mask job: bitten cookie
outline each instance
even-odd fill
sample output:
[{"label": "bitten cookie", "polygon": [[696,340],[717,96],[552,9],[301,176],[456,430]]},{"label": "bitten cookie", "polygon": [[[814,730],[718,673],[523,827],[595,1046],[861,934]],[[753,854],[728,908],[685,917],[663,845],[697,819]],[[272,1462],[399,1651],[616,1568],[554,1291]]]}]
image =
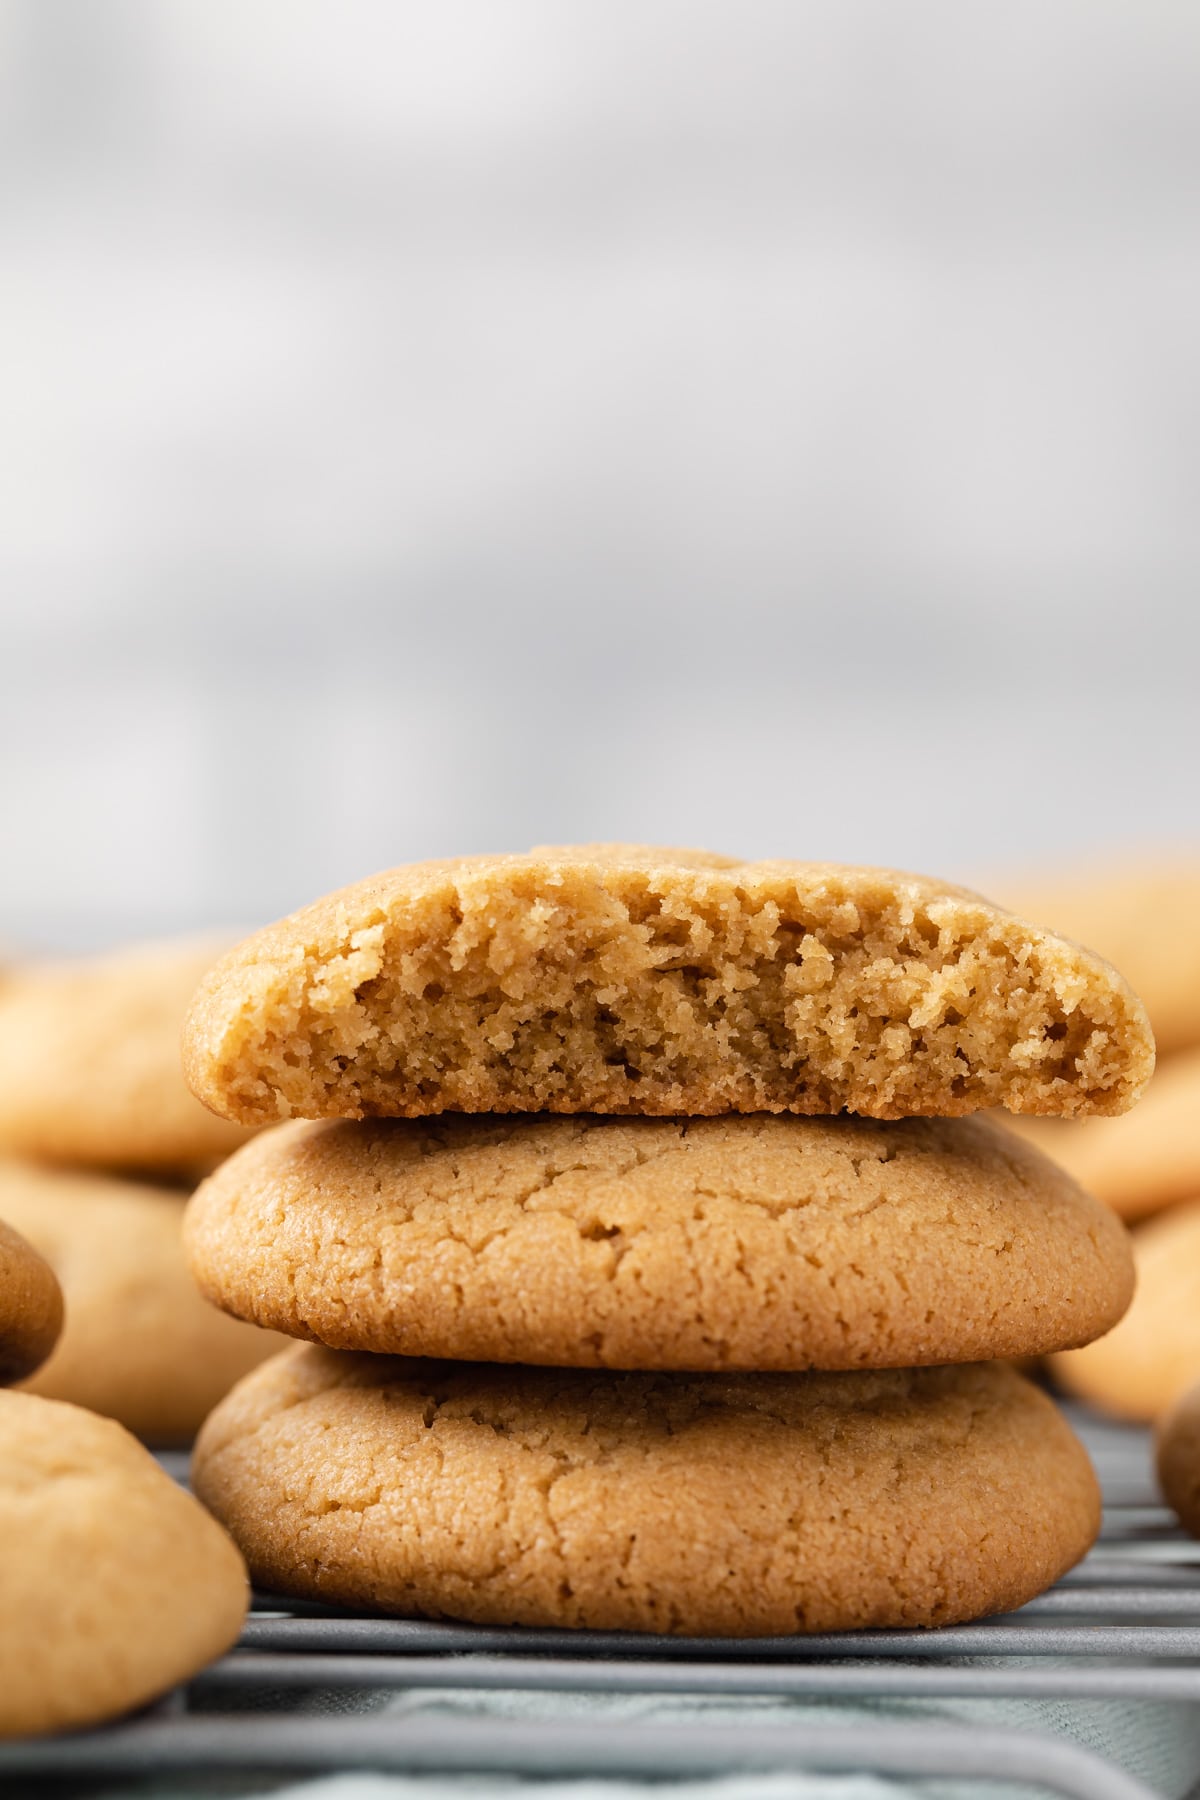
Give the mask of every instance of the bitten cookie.
[{"label": "bitten cookie", "polygon": [[185,1068],[196,1095],[226,1117],[257,1125],[288,1117],[426,1116],[447,1110],[682,1115],[759,1112],[958,1115],[1001,1103],[1016,1112],[1072,1115],[1121,1113],[1133,1104],[1151,1073],[1154,1052],[1144,1009],[1122,979],[1097,958],[957,888],[892,871],[785,862],[747,864],[700,853],[615,846],[587,846],[401,867],[334,894],[246,941],[202,982],[185,1027]]},{"label": "bitten cookie", "polygon": [[6,1384],[31,1374],[49,1355],[60,1333],[63,1312],[62,1295],[56,1277],[45,1259],[20,1235],[0,1218],[0,1384]]},{"label": "bitten cookie", "polygon": [[192,990],[221,947],[212,941],[192,939],[149,945],[72,963],[17,965],[6,969],[0,987],[0,1152],[71,1164],[130,1169],[186,1169],[211,1166],[245,1139],[246,1131],[216,1118],[190,1096],[182,1076],[178,1036]]},{"label": "bitten cookie", "polygon": [[1200,1385],[1191,1388],[1179,1399],[1160,1423],[1156,1446],[1157,1473],[1163,1496],[1191,1535],[1200,1537]]},{"label": "bitten cookie", "polygon": [[840,1369],[899,1366],[1036,1354],[1099,1336],[1123,1314],[1132,1293],[1132,1259],[1124,1226],[1049,1162],[991,1119],[878,1121],[764,1115],[685,1120],[542,1116],[502,1119],[448,1115],[429,1121],[290,1123],[259,1136],[212,1175],[190,1202],[185,1230],[189,1261],[204,1294],[239,1317],[343,1349],[487,1361],[636,1369]]},{"label": "bitten cookie", "polygon": [[1126,1318],[1110,1333],[1091,1345],[1052,1358],[1052,1372],[1067,1390],[1118,1415],[1149,1422],[1160,1416],[1189,1387],[1200,1380],[1200,1200],[1158,1216],[1132,1233],[1138,1285]]},{"label": "bitten cookie", "polygon": [[1200,1052],[1194,1051],[1160,1063],[1141,1103],[1129,1114],[1119,1118],[1079,1120],[1024,1119],[1011,1121],[1017,1130],[1127,1220],[1136,1220],[1200,1194]]},{"label": "bitten cookie", "polygon": [[235,1641],[246,1611],[248,1591],[242,1559],[224,1532],[121,1427],[78,1408],[18,1393],[0,1393],[0,1737],[20,1736],[97,1723],[144,1704],[191,1676]]},{"label": "bitten cookie", "polygon": [[1075,941],[1089,945],[1121,970],[1147,1006],[1161,1055],[1200,1046],[1200,860],[1178,857],[1075,869],[1005,888],[1005,902],[1028,918],[1038,920]]},{"label": "bitten cookie", "polygon": [[9,1217],[56,1272],[66,1300],[66,1323],[57,1347],[27,1385],[32,1392],[75,1403],[114,1418],[148,1441],[162,1445],[189,1442],[211,1407],[249,1369],[281,1346],[276,1338],[223,1316],[200,1297],[186,1267],[181,1235],[184,1201],[178,1194],[102,1176],[55,1172],[17,1163],[0,1163],[0,1216]]},{"label": "bitten cookie", "polygon": [[304,1346],[271,1361],[244,1381],[207,1422],[194,1457],[195,1490],[240,1543],[257,1583],[285,1592],[401,1614],[520,1624],[735,1636],[949,1623],[1017,1606],[1061,1576],[1093,1543],[1099,1520],[1099,1490],[1085,1454],[1050,1401],[1005,1365],[847,1375],[617,1375],[357,1357]]}]

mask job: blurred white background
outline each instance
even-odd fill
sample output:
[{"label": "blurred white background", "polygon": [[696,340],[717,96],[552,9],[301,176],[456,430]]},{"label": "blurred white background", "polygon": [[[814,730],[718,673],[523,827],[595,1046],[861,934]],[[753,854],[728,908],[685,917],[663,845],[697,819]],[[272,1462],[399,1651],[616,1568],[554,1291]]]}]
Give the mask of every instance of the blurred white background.
[{"label": "blurred white background", "polygon": [[387,863],[448,853],[615,837],[903,864],[961,877],[1038,857],[1198,837],[1200,591],[1200,8],[1051,0],[965,6],[947,0],[392,0],[0,0],[0,839],[0,938],[79,944],[217,919],[250,924]]}]

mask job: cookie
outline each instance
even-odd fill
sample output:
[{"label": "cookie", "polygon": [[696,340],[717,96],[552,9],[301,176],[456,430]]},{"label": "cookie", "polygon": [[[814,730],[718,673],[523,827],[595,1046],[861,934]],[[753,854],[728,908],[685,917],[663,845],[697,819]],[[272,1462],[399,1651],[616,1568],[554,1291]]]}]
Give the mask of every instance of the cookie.
[{"label": "cookie", "polygon": [[119,1425],[69,1405],[17,1393],[0,1393],[0,1737],[21,1736],[98,1723],[143,1705],[192,1675],[234,1643],[246,1612],[249,1593],[242,1559],[224,1532]]},{"label": "cookie", "polygon": [[193,1099],[182,1078],[178,1035],[190,995],[220,946],[212,941],[191,939],[154,944],[68,964],[28,964],[7,969],[0,985],[0,1152],[67,1164],[119,1169],[172,1170],[211,1166],[246,1138],[245,1130],[217,1118]]},{"label": "cookie", "polygon": [[1072,1115],[1120,1113],[1134,1103],[1154,1065],[1146,1013],[1119,975],[1089,953],[1040,931],[968,892],[893,871],[783,862],[749,864],[683,851],[588,846],[400,867],[328,897],[250,939],[227,956],[202,982],[185,1026],[185,1069],[196,1095],[226,1117],[257,1125],[288,1117],[426,1116],[444,1111],[699,1115],[754,1111],[826,1114],[846,1109],[868,1116],[954,1115],[1001,1103],[1018,1112]]},{"label": "cookie", "polygon": [[879,1121],[764,1115],[684,1120],[541,1116],[501,1119],[448,1115],[429,1121],[288,1123],[263,1134],[224,1164],[192,1197],[185,1230],[188,1258],[203,1293],[239,1317],[343,1349],[472,1360],[629,1369],[846,1369],[978,1361],[1084,1343],[1112,1326],[1130,1303],[1133,1274],[1127,1234],[1117,1218],[992,1119]]},{"label": "cookie", "polygon": [[742,1636],[950,1623],[1017,1606],[1061,1576],[1093,1543],[1100,1517],[1097,1484],[1085,1454],[1050,1401],[1004,1364],[840,1375],[626,1375],[373,1358],[298,1346],[250,1375],[207,1422],[193,1458],[194,1489],[237,1540],[259,1586],[383,1612],[509,1624]]},{"label": "cookie", "polygon": [[62,1294],[52,1268],[24,1238],[0,1218],[0,1385],[18,1380],[34,1371],[49,1355],[60,1333],[63,1313]]},{"label": "cookie", "polygon": [[1018,912],[1090,947],[1118,967],[1145,1002],[1161,1055],[1200,1046],[1200,859],[1179,856],[1074,869],[1004,888],[1006,902]]},{"label": "cookie", "polygon": [[189,1442],[213,1405],[250,1368],[280,1347],[277,1339],[225,1317],[201,1299],[188,1273],[180,1237],[185,1200],[172,1192],[102,1176],[50,1171],[16,1163],[0,1163],[0,1216],[9,1218],[55,1270],[66,1300],[66,1324],[56,1349],[27,1385],[34,1393],[79,1404],[116,1419],[145,1440],[162,1445]]},{"label": "cookie", "polygon": [[1200,1199],[1165,1213],[1136,1229],[1132,1236],[1138,1285],[1128,1314],[1112,1332],[1091,1345],[1052,1358],[1052,1372],[1065,1389],[1115,1414],[1134,1420],[1151,1421],[1159,1417],[1189,1387],[1200,1380]]},{"label": "cookie", "polygon": [[1200,1050],[1161,1061],[1143,1099],[1133,1112],[1120,1118],[1077,1120],[1024,1119],[1011,1121],[1017,1130],[1074,1176],[1082,1185],[1128,1220],[1137,1220],[1200,1194]]},{"label": "cookie", "polygon": [[1184,1527],[1194,1536],[1200,1537],[1200,1386],[1193,1386],[1179,1399],[1160,1423],[1156,1445],[1156,1463],[1159,1482],[1165,1500],[1176,1513]]}]

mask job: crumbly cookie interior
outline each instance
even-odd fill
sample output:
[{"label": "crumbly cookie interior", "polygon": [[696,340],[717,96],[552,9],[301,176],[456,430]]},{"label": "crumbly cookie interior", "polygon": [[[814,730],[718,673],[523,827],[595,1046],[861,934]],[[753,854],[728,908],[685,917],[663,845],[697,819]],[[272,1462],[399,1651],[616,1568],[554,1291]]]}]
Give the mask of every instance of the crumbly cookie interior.
[{"label": "crumbly cookie interior", "polygon": [[422,1115],[446,1110],[712,1114],[729,1111],[854,1112],[877,1118],[958,1114],[1002,1104],[1017,1113],[1117,1113],[1131,1105],[1149,1073],[1153,1054],[1137,1002],[1105,963],[973,898],[910,885],[825,883],[806,893],[794,876],[740,882],[733,872],[657,882],[638,870],[559,870],[551,883],[519,868],[490,883],[434,885],[402,907],[384,908],[334,941],[323,931],[274,963],[269,989],[225,1026],[202,1089],[213,1104],[248,1123],[286,1116]]}]

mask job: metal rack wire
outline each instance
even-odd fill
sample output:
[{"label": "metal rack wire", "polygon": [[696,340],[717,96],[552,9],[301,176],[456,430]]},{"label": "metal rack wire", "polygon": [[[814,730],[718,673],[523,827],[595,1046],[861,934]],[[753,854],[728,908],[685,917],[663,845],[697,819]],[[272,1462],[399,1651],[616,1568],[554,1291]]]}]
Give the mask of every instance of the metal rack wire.
[{"label": "metal rack wire", "polygon": [[[676,1777],[763,1770],[855,1771],[904,1778],[1001,1782],[1092,1800],[1151,1800],[1156,1790],[1071,1737],[1035,1728],[1046,1701],[1196,1707],[1200,1700],[1200,1544],[1183,1537],[1153,1491],[1145,1435],[1075,1416],[1098,1466],[1107,1499],[1103,1534],[1093,1553],[1058,1586],[1014,1615],[937,1631],[852,1633],[765,1640],[682,1639],[375,1619],[259,1596],[237,1649],[153,1710],[122,1725],[49,1740],[0,1746],[0,1784],[18,1775],[80,1782],[183,1771],[285,1772],[361,1768],[400,1771]],[[531,1716],[539,1696],[650,1696],[717,1708],[678,1720]],[[1031,1717],[1012,1724],[911,1714],[911,1702],[1023,1702]],[[460,1712],[346,1710],[361,1702],[425,1693],[457,1698],[468,1707]],[[522,1697],[519,1717],[471,1713],[469,1703],[495,1695]],[[729,1709],[767,1700],[801,1703],[786,1722]],[[829,1720],[819,1703],[861,1703],[877,1710]],[[1200,1779],[1199,1733],[1192,1779]]]}]

